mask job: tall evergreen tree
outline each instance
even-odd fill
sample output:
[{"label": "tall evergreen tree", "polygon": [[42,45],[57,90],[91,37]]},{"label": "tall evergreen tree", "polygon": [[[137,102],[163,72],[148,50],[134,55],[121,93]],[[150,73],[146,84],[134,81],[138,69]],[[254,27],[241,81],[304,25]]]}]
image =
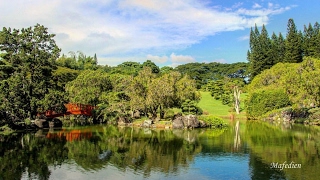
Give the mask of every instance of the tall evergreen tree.
[{"label": "tall evergreen tree", "polygon": [[273,62],[273,64],[275,64],[279,62],[280,62],[279,51],[279,39],[275,33],[273,32],[272,36],[271,37],[271,53],[270,51],[271,58]]},{"label": "tall evergreen tree", "polygon": [[298,32],[296,28],[296,26],[293,19],[290,19],[288,20],[286,41],[285,51],[284,62],[295,63],[303,62],[302,61],[302,37],[301,32]]},{"label": "tall evergreen tree", "polygon": [[259,58],[258,61],[261,61],[261,68],[260,66],[261,71],[259,73],[264,70],[267,69],[271,68],[274,64],[271,53],[271,41],[268,35],[267,29],[266,29],[265,25],[263,25],[261,31],[261,33],[259,37],[260,51],[258,54],[259,54]]},{"label": "tall evergreen tree", "polygon": [[267,29],[266,28],[264,24],[260,33],[256,25],[255,26],[254,30],[251,29],[250,36],[250,51],[248,51],[248,55],[249,64],[250,78],[251,80],[262,71],[266,69],[268,69],[272,67],[274,63],[273,61],[272,54],[271,45],[271,41],[268,35]]},{"label": "tall evergreen tree", "polygon": [[278,40],[278,58],[279,58],[277,62],[283,62],[284,60],[285,53],[286,47],[285,40],[282,34],[283,33],[279,33]]},{"label": "tall evergreen tree", "polygon": [[304,56],[312,56],[314,54],[314,50],[313,48],[314,46],[312,45],[314,34],[313,28],[310,22],[307,28],[306,24],[305,26],[304,24],[303,40],[303,52]]},{"label": "tall evergreen tree", "polygon": [[313,30],[314,34],[314,38],[312,42],[312,46],[314,47],[314,52],[313,56],[317,58],[320,58],[320,25],[317,21],[314,25]]},{"label": "tall evergreen tree", "polygon": [[251,27],[250,36],[250,49],[247,54],[247,58],[249,62],[249,67],[250,77],[251,81],[254,77],[260,73],[260,69],[261,65],[259,64],[262,63],[258,61],[258,54],[260,50],[259,43],[259,39],[260,33],[257,27],[257,25],[255,25],[254,31]]}]

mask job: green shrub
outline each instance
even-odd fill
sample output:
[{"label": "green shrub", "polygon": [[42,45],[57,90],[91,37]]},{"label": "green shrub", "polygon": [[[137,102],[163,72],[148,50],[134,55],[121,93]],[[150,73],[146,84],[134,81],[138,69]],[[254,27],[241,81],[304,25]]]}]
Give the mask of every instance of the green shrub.
[{"label": "green shrub", "polygon": [[181,108],[183,113],[186,114],[200,115],[204,112],[203,111],[200,107],[198,107],[196,102],[189,99],[188,99],[182,103]]},{"label": "green shrub", "polygon": [[31,122],[30,118],[26,118],[28,119],[24,119],[26,120],[24,121],[26,125],[30,125],[31,123]]},{"label": "green shrub", "polygon": [[227,125],[224,121],[224,120],[218,117],[214,116],[210,115],[212,116],[208,115],[210,116],[201,116],[200,115],[199,120],[201,120],[210,126],[210,127],[215,128],[222,128],[227,126]]},{"label": "green shrub", "polygon": [[164,118],[167,119],[172,119],[173,118],[175,113],[174,110],[170,109],[168,109],[165,113]]},{"label": "green shrub", "polygon": [[222,104],[225,105],[230,105],[228,106],[232,105],[232,101],[233,101],[231,94],[223,94],[222,97]]},{"label": "green shrub", "polygon": [[280,89],[276,89],[278,90],[267,90],[257,91],[250,94],[247,100],[246,105],[247,118],[250,119],[257,119],[264,114],[270,111],[288,106],[291,104],[288,95],[282,90]]},{"label": "green shrub", "polygon": [[311,120],[320,119],[320,108],[313,108],[308,111],[309,115],[309,117]]}]

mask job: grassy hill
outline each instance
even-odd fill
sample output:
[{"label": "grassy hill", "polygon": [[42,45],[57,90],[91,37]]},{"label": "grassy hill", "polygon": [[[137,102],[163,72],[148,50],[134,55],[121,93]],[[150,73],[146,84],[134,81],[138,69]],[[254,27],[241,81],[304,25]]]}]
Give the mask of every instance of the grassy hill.
[{"label": "grassy hill", "polygon": [[[215,100],[210,94],[210,92],[200,92],[201,94],[201,99],[199,103],[198,104],[199,107],[203,109],[204,112],[208,112],[210,115],[214,115],[219,117],[228,118],[229,118],[231,113],[236,114],[233,111],[232,107],[227,106],[222,104],[221,101]],[[244,110],[242,110],[240,114],[241,115],[236,115],[237,118],[245,118],[245,114]],[[246,96],[245,92],[243,95],[242,93],[239,100],[243,102]],[[243,109],[244,107],[244,103],[241,103],[241,108]]]}]

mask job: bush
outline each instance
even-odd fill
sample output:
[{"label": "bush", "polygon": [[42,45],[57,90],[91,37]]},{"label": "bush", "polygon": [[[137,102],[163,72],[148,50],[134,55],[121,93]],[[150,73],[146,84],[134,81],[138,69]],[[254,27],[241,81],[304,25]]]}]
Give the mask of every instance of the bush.
[{"label": "bush", "polygon": [[232,104],[233,99],[232,98],[231,94],[223,94],[222,97],[222,103],[223,105],[227,105],[231,106]]},{"label": "bush", "polygon": [[275,90],[267,90],[257,91],[250,94],[248,98],[246,103],[247,113],[247,118],[250,119],[257,119],[266,113],[273,110],[282,108],[290,105],[291,104],[288,96],[283,90],[279,89]]},{"label": "bush", "polygon": [[174,112],[172,109],[168,109],[165,113],[165,114],[164,118],[167,119],[172,119],[173,118],[175,113]]},{"label": "bush", "polygon": [[199,120],[201,120],[211,127],[214,128],[222,128],[227,126],[227,125],[224,121],[224,120],[215,116],[201,116],[200,115]]},{"label": "bush", "polygon": [[201,115],[203,112],[203,110],[199,107],[196,105],[196,102],[189,99],[188,99],[182,103],[181,108],[183,113],[186,114]]},{"label": "bush", "polygon": [[320,108],[313,108],[308,111],[309,115],[309,118],[312,120],[319,120],[320,118]]}]

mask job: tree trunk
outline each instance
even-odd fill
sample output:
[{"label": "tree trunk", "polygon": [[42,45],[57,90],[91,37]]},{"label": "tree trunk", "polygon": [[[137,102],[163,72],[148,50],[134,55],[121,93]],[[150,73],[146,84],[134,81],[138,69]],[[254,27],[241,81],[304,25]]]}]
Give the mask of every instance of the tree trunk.
[{"label": "tree trunk", "polygon": [[241,113],[240,112],[240,96],[241,92],[236,85],[234,88],[234,93],[235,105],[234,109],[235,108],[237,114]]},{"label": "tree trunk", "polygon": [[164,119],[164,115],[165,113],[163,108],[162,107],[161,105],[160,107],[160,119]]}]

